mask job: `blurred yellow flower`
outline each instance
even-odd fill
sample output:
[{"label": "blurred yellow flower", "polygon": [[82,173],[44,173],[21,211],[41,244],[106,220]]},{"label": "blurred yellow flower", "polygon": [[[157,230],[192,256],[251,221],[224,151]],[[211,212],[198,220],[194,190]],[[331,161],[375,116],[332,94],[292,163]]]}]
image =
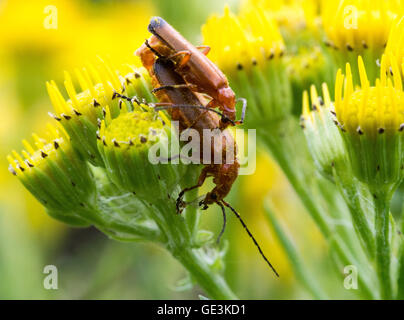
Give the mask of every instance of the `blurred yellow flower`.
[{"label": "blurred yellow flower", "polygon": [[[386,59],[388,59],[388,65],[395,64],[399,67],[401,67],[402,74],[404,78],[404,17],[401,17],[393,26],[390,33],[385,52],[386,56]],[[390,59],[395,60],[390,63]]]},{"label": "blurred yellow flower", "polygon": [[[209,56],[222,69],[226,72],[235,72],[237,68],[244,67],[248,68],[255,64],[261,64],[266,61],[283,55],[285,48],[282,37],[276,24],[267,13],[255,7],[246,7],[238,16],[230,12],[229,8],[226,6],[223,17],[215,15],[209,18],[207,22],[202,28],[202,34],[204,39],[204,43],[210,45],[212,50]],[[261,32],[265,29],[265,33]]]},{"label": "blurred yellow flower", "polygon": [[128,2],[121,2],[107,3],[100,6],[93,6],[89,3],[76,1],[60,0],[52,1],[51,7],[46,0],[32,1],[13,0],[4,2],[0,9],[0,19],[2,23],[0,27],[0,53],[13,56],[25,55],[35,52],[43,56],[49,56],[48,67],[57,68],[69,68],[77,65],[77,61],[85,62],[97,55],[108,55],[112,58],[124,58],[128,62],[134,51],[144,40],[148,36],[146,27],[153,8],[148,3]]},{"label": "blurred yellow flower", "polygon": [[403,13],[403,3],[393,0],[379,0],[375,1],[371,0],[324,0],[322,6],[322,18],[324,28],[329,44],[338,50],[362,52],[368,48],[377,52],[381,52],[386,44],[388,36],[392,23],[396,16]]},{"label": "blurred yellow flower", "polygon": [[[94,4],[89,1],[67,0],[55,0],[50,2],[43,0],[29,1],[13,0],[0,2],[0,86],[6,90],[0,90],[0,111],[2,115],[2,124],[0,128],[0,153],[2,168],[7,168],[5,156],[13,144],[30,131],[40,131],[44,119],[43,110],[47,107],[43,100],[46,96],[45,80],[51,78],[59,80],[60,70],[68,70],[92,60],[98,55],[111,57],[115,61],[123,61],[134,64],[138,62],[133,56],[134,51],[148,35],[146,26],[154,8],[149,2],[106,2]],[[6,170],[0,170],[0,187],[1,193],[0,202],[12,211],[22,211],[38,235],[51,238],[60,231],[62,224],[44,214],[44,209],[31,195],[18,184]],[[29,116],[24,111],[25,106],[20,102],[23,96],[31,109]]]},{"label": "blurred yellow flower", "polygon": [[296,34],[306,28],[313,32],[316,32],[316,28],[320,22],[318,18],[319,1],[315,0],[274,0],[276,1],[268,0],[244,0],[241,5],[242,11],[249,6],[254,6],[259,7],[266,11],[278,24],[278,25],[292,36],[296,36]]}]

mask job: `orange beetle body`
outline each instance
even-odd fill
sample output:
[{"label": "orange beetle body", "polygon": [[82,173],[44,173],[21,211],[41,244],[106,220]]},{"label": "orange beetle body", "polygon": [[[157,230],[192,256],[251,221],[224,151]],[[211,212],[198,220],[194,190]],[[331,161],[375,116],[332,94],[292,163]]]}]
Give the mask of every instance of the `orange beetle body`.
[{"label": "orange beetle body", "polygon": [[[143,61],[146,68],[153,63],[155,54],[146,46],[150,47],[161,56],[172,60],[175,64],[175,69],[182,77],[192,90],[207,95],[212,98],[207,107],[217,107],[222,111],[225,116],[234,121],[236,116],[236,101],[235,94],[229,86],[227,78],[215,64],[202,52],[188,41],[177,31],[173,27],[160,17],[153,17],[147,29],[153,34],[148,41],[148,45],[144,44],[137,52]],[[221,124],[221,127],[226,127],[229,123],[225,125]]]},{"label": "orange beetle body", "polygon": [[[207,177],[213,177],[213,181],[216,185],[214,189],[206,195],[203,204],[208,205],[215,203],[224,199],[230,191],[233,184],[237,178],[238,174],[239,164],[236,158],[236,144],[233,137],[229,131],[223,130],[220,135],[221,143],[217,144],[213,140],[209,142],[210,149],[209,151],[210,155],[209,164],[206,164],[198,180],[197,185],[191,188],[200,187]],[[216,129],[219,127],[220,117],[215,113],[209,111],[209,109],[186,107],[184,108],[174,107],[179,105],[190,106],[201,106],[200,98],[186,86],[181,88],[167,89],[155,92],[160,102],[172,104],[168,111],[173,121],[179,121],[180,131],[192,128],[198,131],[200,137],[203,137],[203,133],[204,129]],[[174,69],[173,62],[163,59],[156,59],[152,67],[149,71],[152,78],[153,86],[162,86],[180,84],[185,83],[181,76]],[[201,138],[200,147],[200,159],[202,163],[206,158],[203,153],[205,143]],[[228,147],[233,156],[231,161],[227,162]],[[221,159],[220,163],[215,165],[214,161],[218,154]]]}]

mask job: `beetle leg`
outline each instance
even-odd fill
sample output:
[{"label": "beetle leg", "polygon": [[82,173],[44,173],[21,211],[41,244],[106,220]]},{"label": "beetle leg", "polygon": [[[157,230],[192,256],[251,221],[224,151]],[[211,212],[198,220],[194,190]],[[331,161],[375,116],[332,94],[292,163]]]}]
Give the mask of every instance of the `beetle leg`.
[{"label": "beetle leg", "polygon": [[181,213],[183,208],[186,203],[183,201],[183,197],[186,191],[187,192],[193,190],[202,186],[208,176],[209,171],[210,173],[210,168],[211,167],[207,166],[203,168],[199,177],[198,180],[197,184],[191,187],[186,188],[182,190],[179,194],[177,199],[176,202],[177,213]]},{"label": "beetle leg", "polygon": [[[206,107],[208,106],[199,105],[179,104],[174,104],[167,102],[164,102],[160,103],[153,103],[149,104],[149,106],[153,106],[155,109],[155,111],[170,109],[175,108],[193,108],[205,110],[211,112],[213,112],[219,115],[224,121],[232,123],[232,125],[236,125],[235,122],[219,111],[218,111],[214,109]],[[187,128],[185,129],[187,129],[193,126],[199,119],[203,114],[201,114],[197,119],[193,121],[192,125]]]},{"label": "beetle leg", "polygon": [[241,119],[240,120],[236,120],[235,123],[238,125],[242,124],[244,121],[246,112],[247,104],[247,100],[244,98],[239,98],[238,97],[237,102],[240,101],[242,101],[243,104],[242,111]]},{"label": "beetle leg", "polygon": [[194,85],[190,84],[177,84],[175,85],[164,85],[153,89],[152,92],[153,93],[154,93],[161,90],[172,89],[173,89],[189,88],[190,89],[195,87]]},{"label": "beetle leg", "polygon": [[182,51],[179,51],[169,56],[168,59],[172,60],[172,59],[176,57],[181,56],[181,57],[178,63],[178,68],[182,68],[183,67],[188,63],[190,59],[192,54],[190,51],[186,50]]},{"label": "beetle leg", "polygon": [[209,51],[210,53],[211,47],[206,45],[202,45],[200,46],[196,46],[197,49],[201,51],[204,55],[208,55]]},{"label": "beetle leg", "polygon": [[219,108],[223,113],[219,113],[220,116],[221,114],[220,126],[219,124],[219,129],[223,130],[227,128],[229,125],[230,124],[234,126],[239,124],[243,123],[244,117],[240,123],[240,120],[236,121],[233,120],[228,116],[223,112],[226,111],[226,110],[224,107],[217,103],[217,100],[213,99],[206,105],[206,107],[211,109],[215,108]]},{"label": "beetle leg", "polygon": [[117,97],[122,99],[125,100],[129,101],[130,103],[140,105],[141,103],[137,97],[135,96],[131,98],[127,96],[117,93],[119,92],[114,91],[112,98],[113,99],[117,98]]},{"label": "beetle leg", "polygon": [[223,225],[221,230],[217,238],[216,242],[217,246],[220,242],[221,238],[223,235],[226,227],[226,223],[227,219],[226,218],[226,214],[224,206],[221,202],[217,201],[216,202],[216,203],[221,209],[223,217]]},{"label": "beetle leg", "polygon": [[216,100],[214,99],[212,99],[206,106],[206,108],[212,108],[219,107]]}]

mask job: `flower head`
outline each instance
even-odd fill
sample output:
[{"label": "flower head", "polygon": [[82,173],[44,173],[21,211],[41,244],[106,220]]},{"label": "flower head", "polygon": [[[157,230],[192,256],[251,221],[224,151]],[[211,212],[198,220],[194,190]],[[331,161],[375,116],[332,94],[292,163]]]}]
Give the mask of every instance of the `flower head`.
[{"label": "flower head", "polygon": [[202,28],[202,33],[205,43],[212,47],[210,58],[222,69],[227,73],[234,73],[237,69],[244,68],[248,69],[257,64],[263,64],[267,60],[271,60],[284,54],[285,48],[281,34],[276,24],[269,16],[266,12],[256,7],[248,6],[238,15],[232,14],[227,6],[222,17],[215,15],[209,18],[207,22]]},{"label": "flower head", "polygon": [[232,14],[226,6],[224,16],[212,16],[202,28],[204,43],[212,47],[209,57],[222,69],[229,78],[230,85],[239,96],[247,99],[249,111],[246,121],[250,124],[257,121],[267,125],[268,121],[277,121],[291,111],[290,87],[283,61],[285,46],[279,30],[276,24],[265,11],[253,5],[245,7],[238,15]]},{"label": "flower head", "polygon": [[375,50],[381,53],[386,44],[391,25],[398,13],[403,9],[396,6],[394,1],[347,0],[337,1],[323,1],[322,18],[325,32],[330,45],[332,45],[335,49],[345,51],[354,51],[360,53],[367,49]]},{"label": "flower head", "polygon": [[316,27],[319,21],[317,18],[318,5],[318,1],[314,0],[308,0],[304,1],[296,0],[279,0],[275,1],[271,0],[244,0],[242,3],[242,9],[254,6],[266,11],[278,24],[286,38],[290,39],[294,38],[294,40],[302,35],[303,30],[309,30],[312,36],[316,36]]},{"label": "flower head", "polygon": [[301,118],[301,124],[308,143],[310,152],[314,160],[318,170],[328,179],[332,179],[333,175],[332,168],[342,163],[345,165],[346,155],[347,155],[343,140],[337,128],[333,122],[332,114],[334,110],[330,97],[327,85],[323,82],[322,89],[323,93],[322,97],[318,95],[316,88],[313,84],[310,89],[310,99],[307,91],[304,91],[303,98],[303,112]]},{"label": "flower head", "polygon": [[48,130],[46,138],[42,138],[33,133],[34,146],[24,139],[23,142],[25,149],[20,154],[15,151],[7,157],[10,164],[9,169],[40,202],[47,208],[50,215],[62,221],[77,225],[85,225],[88,223],[77,214],[88,204],[95,203],[95,185],[90,172],[89,168],[86,163],[81,160],[74,151],[70,143],[70,138],[61,126],[56,126],[48,125]]},{"label": "flower head", "polygon": [[367,75],[372,82],[378,77],[379,69],[377,61],[380,59],[386,45],[391,27],[396,17],[403,13],[403,7],[399,5],[394,1],[347,0],[336,1],[324,1],[322,12],[323,25],[326,36],[325,44],[331,48],[331,52],[335,60],[338,67],[343,67],[347,61],[352,67],[353,80],[359,81],[357,61],[358,56],[361,55],[367,67]]},{"label": "flower head", "polygon": [[392,66],[394,77],[392,80],[386,76],[388,71],[385,56],[383,56],[381,64],[381,78],[376,80],[375,86],[370,86],[363,61],[361,57],[358,58],[359,71],[361,82],[360,87],[354,86],[351,69],[348,63],[346,67],[346,77],[343,97],[342,93],[344,78],[340,69],[337,75],[335,93],[335,109],[340,126],[351,134],[363,134],[369,137],[374,137],[378,134],[382,134],[394,135],[399,130],[404,122],[404,95],[401,77],[396,64]]},{"label": "flower head", "polygon": [[[338,70],[335,88],[335,109],[337,121],[348,148],[353,169],[359,179],[371,186],[390,185],[401,181],[404,158],[404,153],[402,149],[402,134],[404,127],[404,94],[401,77],[397,65],[392,64],[392,79],[389,75],[385,56],[382,56],[380,78],[376,80],[375,86],[371,86],[367,77],[362,58],[358,58],[359,71],[361,82],[360,86],[356,86],[353,81],[350,65],[346,65],[346,77],[344,86],[344,75]],[[345,94],[342,96],[342,89]]]},{"label": "flower head", "polygon": [[[129,112],[124,108],[118,118],[112,119],[107,109],[106,117],[101,123],[98,138],[98,147],[112,181],[123,189],[135,193],[140,199],[144,199],[150,202],[167,197],[180,182],[183,174],[183,165],[170,163],[153,158],[154,155],[168,160],[171,149],[171,142],[177,143],[175,133],[171,133],[170,121],[161,113],[156,112],[146,105],[142,105],[142,109]],[[156,150],[156,154],[151,154],[151,149]]]},{"label": "flower head", "polygon": [[125,104],[127,108],[131,108],[132,103],[121,97],[134,97],[134,100],[138,102],[146,98],[150,101],[151,97],[147,72],[143,69],[137,69],[131,68],[131,72],[122,77],[114,69],[110,64],[100,60],[100,64],[96,67],[91,65],[81,70],[76,70],[76,77],[81,89],[80,93],[76,91],[73,80],[69,73],[65,72],[65,78],[64,85],[69,97],[67,101],[59,90],[55,82],[47,83],[48,92],[56,113],[51,115],[62,124],[71,137],[73,145],[81,155],[95,165],[102,166],[103,164],[97,148],[96,137],[96,132],[98,129],[99,121],[105,117],[106,107],[108,106],[111,117],[114,118],[118,116],[123,105]]}]

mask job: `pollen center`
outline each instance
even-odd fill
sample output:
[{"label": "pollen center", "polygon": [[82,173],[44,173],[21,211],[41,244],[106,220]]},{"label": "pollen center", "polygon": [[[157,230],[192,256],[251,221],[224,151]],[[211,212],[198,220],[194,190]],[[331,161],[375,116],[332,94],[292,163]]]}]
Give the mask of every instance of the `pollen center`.
[{"label": "pollen center", "polygon": [[155,141],[155,137],[160,135],[164,126],[161,120],[156,116],[158,115],[151,112],[131,112],[122,114],[117,118],[111,121],[105,130],[105,138],[108,143],[114,143],[120,145],[122,144],[127,145],[143,145],[151,141]]}]

